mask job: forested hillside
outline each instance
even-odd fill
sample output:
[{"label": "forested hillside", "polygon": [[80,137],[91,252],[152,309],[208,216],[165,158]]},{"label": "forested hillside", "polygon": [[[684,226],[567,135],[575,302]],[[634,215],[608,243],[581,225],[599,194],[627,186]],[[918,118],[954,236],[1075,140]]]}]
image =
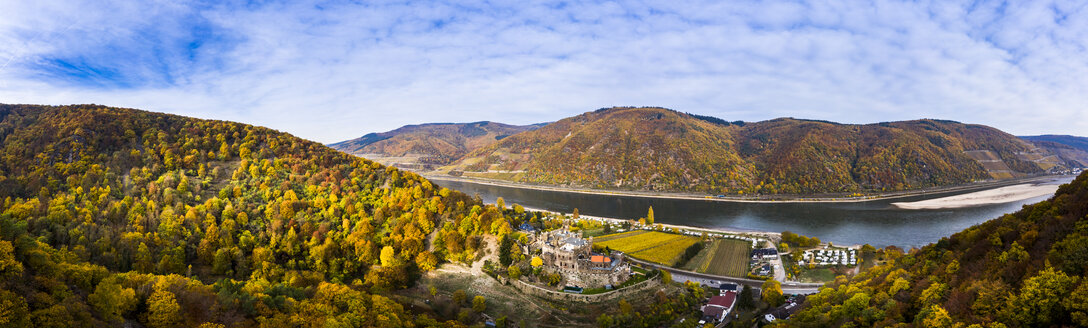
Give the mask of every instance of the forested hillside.
[{"label": "forested hillside", "polygon": [[[455,191],[437,187],[416,175],[338,152],[319,144],[261,127],[93,105],[71,106],[0,105],[0,271],[0,327],[87,327],[144,325],[151,327],[296,326],[394,327],[434,325],[436,319],[411,313],[385,295],[388,290],[402,288],[442,261],[472,260],[483,233],[509,233],[510,225],[502,212]],[[441,247],[430,248],[428,239]]]},{"label": "forested hillside", "polygon": [[681,113],[655,108],[605,109],[561,120],[536,130],[515,135],[475,152],[462,162],[466,171],[518,171],[515,180],[537,183],[590,185],[600,187],[623,187],[653,189],[657,190],[689,185],[731,188],[745,188],[750,179],[751,171],[738,156],[733,146],[730,131],[712,122],[694,119]]},{"label": "forested hillside", "polygon": [[466,176],[503,179],[530,183],[638,190],[688,191],[732,195],[879,192],[961,184],[986,179],[1019,177],[1044,171],[1032,158],[1038,150],[1032,144],[990,127],[935,120],[924,120],[858,125],[794,119],[778,119],[760,122],[733,122],[660,108],[637,108],[624,107],[602,109],[561,120],[538,129],[514,135],[472,153],[447,169]]},{"label": "forested hillside", "polygon": [[475,122],[471,123],[436,123],[405,126],[391,131],[379,133],[371,133],[359,138],[328,145],[338,150],[388,164],[399,164],[413,168],[431,169],[448,164],[479,148],[492,144],[508,136],[537,128],[539,125],[517,126],[494,122]]},{"label": "forested hillside", "polygon": [[851,279],[840,277],[817,294],[807,298],[803,310],[779,326],[802,327],[889,327],[904,324],[915,327],[1057,327],[1088,326],[1088,235],[1088,173],[1084,173],[1070,183],[1062,186],[1051,199],[1032,205],[1027,205],[1021,210],[967,229],[909,254],[886,252],[890,262],[865,271]]},{"label": "forested hillside", "polygon": [[1041,135],[1037,136],[1021,136],[1020,138],[1031,142],[1037,146],[1046,149],[1052,153],[1057,154],[1057,160],[1063,162],[1068,166],[1076,168],[1088,168],[1088,138],[1075,136],[1063,135]]}]

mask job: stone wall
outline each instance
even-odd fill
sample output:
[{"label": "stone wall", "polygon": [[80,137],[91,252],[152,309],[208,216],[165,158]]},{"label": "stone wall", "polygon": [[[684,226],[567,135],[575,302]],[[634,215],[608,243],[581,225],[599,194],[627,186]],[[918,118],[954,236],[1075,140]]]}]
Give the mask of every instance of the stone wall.
[{"label": "stone wall", "polygon": [[599,294],[588,295],[568,293],[554,290],[533,285],[520,280],[516,280],[510,285],[527,294],[557,301],[583,302],[590,303],[598,302],[618,297],[626,296],[659,286],[659,282],[657,278],[653,278],[631,286]]}]

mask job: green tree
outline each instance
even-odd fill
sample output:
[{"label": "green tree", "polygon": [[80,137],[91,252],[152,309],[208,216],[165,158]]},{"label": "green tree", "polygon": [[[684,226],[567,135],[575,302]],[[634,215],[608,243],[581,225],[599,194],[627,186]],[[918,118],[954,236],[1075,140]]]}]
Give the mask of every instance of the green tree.
[{"label": "green tree", "polygon": [[145,243],[141,242],[138,247],[135,260],[134,267],[138,272],[145,273],[152,273],[154,266],[152,260],[152,255],[150,250]]},{"label": "green tree", "polygon": [[124,314],[134,309],[137,303],[137,299],[135,295],[135,290],[130,288],[124,288],[119,284],[111,280],[103,280],[96,288],[94,292],[88,296],[88,302],[106,321],[118,321],[122,320]]},{"label": "green tree", "polygon": [[613,326],[614,322],[613,318],[607,314],[602,314],[596,319],[598,327],[605,328],[607,328]]},{"label": "green tree", "polygon": [[655,220],[654,218],[654,214],[652,206],[650,206],[648,210],[648,211],[646,219],[646,224],[651,225],[653,225]]},{"label": "green tree", "polygon": [[1056,271],[1048,265],[1044,270],[1040,271],[1037,275],[1026,280],[1020,290],[1019,294],[1014,295],[1007,300],[1006,309],[1006,317],[1011,321],[1018,322],[1023,326],[1050,326],[1053,320],[1058,319],[1063,309],[1059,302],[1068,297],[1077,283],[1078,277],[1071,277],[1060,271]]},{"label": "green tree", "polygon": [[233,275],[232,264],[232,256],[231,252],[227,249],[219,248],[215,253],[213,265],[213,273],[223,275]]},{"label": "green tree", "polygon": [[740,309],[744,310],[751,309],[755,307],[753,293],[752,288],[746,285],[744,285],[741,291],[737,297],[737,302],[736,306]]},{"label": "green tree", "polygon": [[511,279],[516,280],[521,276],[521,272],[520,268],[516,265],[512,265],[508,267],[507,272],[508,275]]},{"label": "green tree", "polygon": [[1082,279],[1081,284],[1073,291],[1069,297],[1062,300],[1062,303],[1065,308],[1065,312],[1069,313],[1072,318],[1074,323],[1083,327],[1088,327],[1088,280]]}]

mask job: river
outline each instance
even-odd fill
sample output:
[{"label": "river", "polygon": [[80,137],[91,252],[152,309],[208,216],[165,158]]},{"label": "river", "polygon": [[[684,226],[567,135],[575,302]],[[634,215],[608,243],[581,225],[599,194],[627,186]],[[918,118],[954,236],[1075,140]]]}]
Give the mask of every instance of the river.
[{"label": "river", "polygon": [[[444,180],[434,182],[441,186],[480,196],[485,202],[494,203],[497,197],[503,197],[506,205],[519,204],[526,207],[568,213],[577,208],[581,214],[624,219],[636,219],[645,216],[649,207],[653,206],[656,222],[699,227],[777,232],[790,231],[837,244],[869,244],[879,247],[893,245],[906,248],[923,246],[971,226],[1018,210],[1024,205],[1038,202],[1050,196],[1043,196],[1009,203],[952,209],[910,210],[894,208],[890,203],[916,201],[961,194],[969,191],[953,192],[860,202],[784,203],[761,203],[682,199],[668,199],[632,196],[605,195],[539,190]],[[1057,177],[1045,183],[1059,184],[1071,181],[1072,177]]]}]

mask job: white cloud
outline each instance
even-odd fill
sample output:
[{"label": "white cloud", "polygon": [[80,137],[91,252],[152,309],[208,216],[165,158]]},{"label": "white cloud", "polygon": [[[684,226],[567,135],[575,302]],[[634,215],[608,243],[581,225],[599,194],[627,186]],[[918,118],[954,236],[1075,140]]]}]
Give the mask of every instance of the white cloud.
[{"label": "white cloud", "polygon": [[610,105],[656,105],[734,120],[758,120],[787,116],[857,123],[934,117],[991,125],[1015,134],[1063,133],[1084,135],[1088,128],[1088,55],[1088,10],[1076,2],[961,3],[877,1],[863,6],[830,1],[776,2],[610,2],[592,3],[510,2],[495,4],[289,2],[264,5],[172,2],[0,2],[7,19],[0,21],[0,44],[14,45],[0,49],[0,74],[0,103],[97,103],[232,120],[272,127],[326,143],[420,122],[492,120],[513,123],[549,121]]}]

